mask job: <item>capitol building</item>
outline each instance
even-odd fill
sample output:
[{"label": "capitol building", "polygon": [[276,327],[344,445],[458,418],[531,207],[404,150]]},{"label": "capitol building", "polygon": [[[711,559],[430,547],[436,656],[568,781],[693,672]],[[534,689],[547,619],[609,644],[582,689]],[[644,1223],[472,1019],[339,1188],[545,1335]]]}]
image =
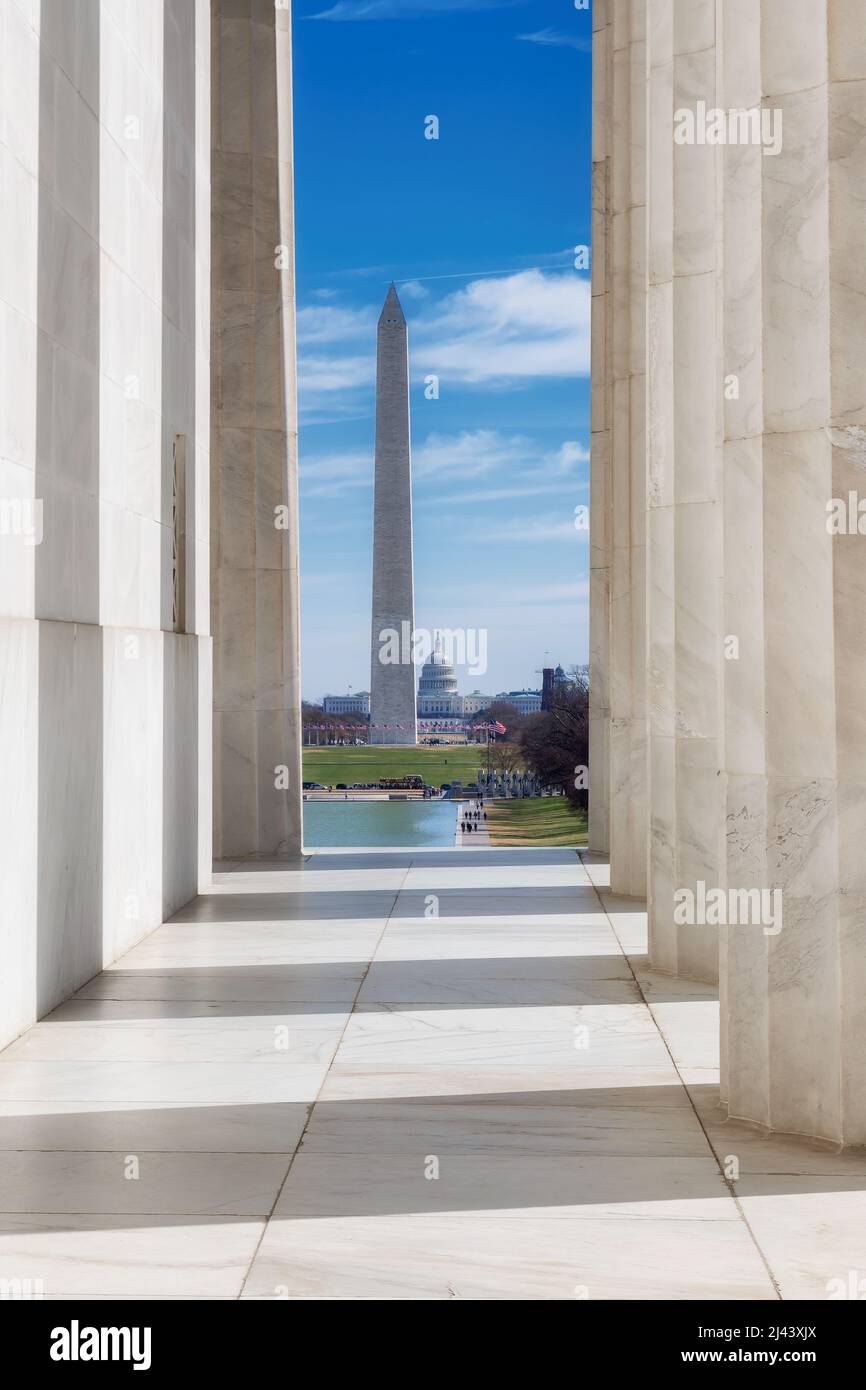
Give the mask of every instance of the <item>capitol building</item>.
[{"label": "capitol building", "polygon": [[534,713],[541,709],[541,691],[516,691],[491,695],[477,691],[461,696],[457,689],[457,679],[453,665],[438,644],[422,668],[418,684],[417,699],[417,716],[419,721],[471,718],[489,707],[495,702],[506,702],[511,704],[522,714]]},{"label": "capitol building", "polygon": [[[477,690],[465,695],[458,693],[458,684],[454,666],[437,640],[435,647],[422,667],[417,689],[417,719],[423,722],[471,719],[495,703],[510,704],[521,716],[539,712],[543,707],[543,690],[533,689],[513,690],[490,694]],[[357,714],[370,719],[371,698],[369,690],[339,695],[325,695],[323,702],[324,714],[333,715]],[[550,669],[550,681],[555,686],[569,683],[562,666]]]},{"label": "capitol building", "polygon": [[436,718],[464,717],[464,698],[458,694],[456,673],[453,666],[437,644],[422,668],[418,684],[417,701],[417,714],[419,719]]}]

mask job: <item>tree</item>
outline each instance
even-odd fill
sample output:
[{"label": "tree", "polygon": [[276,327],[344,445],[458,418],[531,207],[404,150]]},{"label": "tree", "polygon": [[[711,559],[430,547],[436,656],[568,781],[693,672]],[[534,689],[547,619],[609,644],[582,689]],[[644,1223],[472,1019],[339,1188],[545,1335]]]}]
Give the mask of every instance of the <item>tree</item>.
[{"label": "tree", "polygon": [[521,748],[526,762],[537,774],[543,786],[563,792],[575,806],[587,808],[587,791],[574,784],[585,779],[579,776],[579,770],[588,766],[588,682],[585,672],[580,672],[572,683],[555,689],[551,709],[529,717],[521,734]]},{"label": "tree", "polygon": [[494,700],[489,707],[473,717],[473,724],[477,726],[487,726],[492,721],[498,721],[505,727],[509,736],[518,736],[526,722],[527,716],[521,715],[515,707],[506,701]]},{"label": "tree", "polygon": [[501,741],[496,739],[491,742],[490,749],[490,766],[491,770],[503,773],[510,773],[523,765],[524,758],[520,744],[510,741]]},{"label": "tree", "polygon": [[324,713],[323,706],[303,700],[301,712],[302,723],[305,740],[309,743],[311,738],[311,730],[316,730],[316,742],[324,745],[336,744],[357,738],[366,739],[368,726],[367,722],[362,715],[354,714],[333,715]]}]

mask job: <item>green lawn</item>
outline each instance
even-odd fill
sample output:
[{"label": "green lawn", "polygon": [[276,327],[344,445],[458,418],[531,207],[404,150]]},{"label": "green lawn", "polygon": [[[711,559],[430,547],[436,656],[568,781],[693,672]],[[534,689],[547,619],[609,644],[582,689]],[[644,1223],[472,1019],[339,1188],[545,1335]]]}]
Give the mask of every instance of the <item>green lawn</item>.
[{"label": "green lawn", "polygon": [[488,827],[492,844],[507,846],[535,845],[540,846],[584,846],[587,841],[587,825],[584,813],[573,808],[565,797],[556,797],[494,802],[488,813]]},{"label": "green lawn", "polygon": [[486,749],[478,746],[453,745],[433,748],[411,748],[366,746],[356,747],[303,748],[303,779],[329,785],[375,782],[381,777],[400,777],[417,774],[429,785],[437,787],[446,782],[460,781],[465,785],[476,780],[478,769],[486,765]]}]

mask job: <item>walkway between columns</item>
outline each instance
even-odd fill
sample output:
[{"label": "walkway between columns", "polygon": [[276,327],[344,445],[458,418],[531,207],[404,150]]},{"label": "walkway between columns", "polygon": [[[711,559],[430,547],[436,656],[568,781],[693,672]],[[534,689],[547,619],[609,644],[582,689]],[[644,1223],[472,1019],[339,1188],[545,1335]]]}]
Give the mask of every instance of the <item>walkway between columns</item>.
[{"label": "walkway between columns", "polygon": [[[716,1105],[715,1004],[708,988],[645,973],[640,904],[607,896],[605,865],[561,849],[468,849],[316,853],[295,868],[243,867],[217,875],[213,888],[0,1055],[0,1278],[43,1280],[45,1297],[606,1299],[827,1297],[827,1281],[866,1268],[866,1158],[838,1157],[816,1145],[766,1140],[742,1126],[722,1122]],[[738,1158],[740,1178],[729,1184],[721,1173],[727,1154]]]}]

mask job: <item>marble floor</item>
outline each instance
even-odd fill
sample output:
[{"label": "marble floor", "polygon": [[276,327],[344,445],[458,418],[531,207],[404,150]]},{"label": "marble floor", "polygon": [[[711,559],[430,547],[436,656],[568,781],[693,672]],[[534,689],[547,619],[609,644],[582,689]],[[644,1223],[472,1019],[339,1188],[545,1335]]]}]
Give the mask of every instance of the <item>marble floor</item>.
[{"label": "marble floor", "polygon": [[647,971],[641,904],[609,896],[606,865],[563,849],[467,849],[314,853],[295,867],[225,866],[209,891],[0,1054],[0,1280],[30,1281],[46,1298],[293,1299],[823,1299],[836,1281],[866,1280],[866,1155],[839,1155],[819,1145],[765,1136],[723,1119],[717,1103],[717,1007],[711,990]]}]

